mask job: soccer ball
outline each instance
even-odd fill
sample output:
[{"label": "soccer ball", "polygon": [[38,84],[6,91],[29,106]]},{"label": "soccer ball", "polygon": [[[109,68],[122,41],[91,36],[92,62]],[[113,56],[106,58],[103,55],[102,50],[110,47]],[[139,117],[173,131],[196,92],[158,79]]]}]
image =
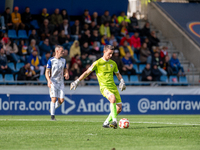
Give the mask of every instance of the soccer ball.
[{"label": "soccer ball", "polygon": [[124,118],[119,121],[119,127],[122,129],[126,128],[125,129],[129,127],[129,123],[130,124],[128,119]]}]

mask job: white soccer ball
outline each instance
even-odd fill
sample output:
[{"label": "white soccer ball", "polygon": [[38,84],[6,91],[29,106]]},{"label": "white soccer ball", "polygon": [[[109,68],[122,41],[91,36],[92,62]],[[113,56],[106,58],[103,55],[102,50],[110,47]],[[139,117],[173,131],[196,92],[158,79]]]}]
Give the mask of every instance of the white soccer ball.
[{"label": "white soccer ball", "polygon": [[126,128],[125,129],[129,127],[129,123],[130,124],[128,119],[124,118],[119,121],[119,127],[122,129]]}]

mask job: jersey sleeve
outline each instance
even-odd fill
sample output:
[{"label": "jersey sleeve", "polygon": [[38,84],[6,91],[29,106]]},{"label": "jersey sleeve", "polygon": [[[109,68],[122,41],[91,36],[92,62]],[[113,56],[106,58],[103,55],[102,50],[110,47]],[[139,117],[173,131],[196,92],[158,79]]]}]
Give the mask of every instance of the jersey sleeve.
[{"label": "jersey sleeve", "polygon": [[89,68],[90,71],[92,71],[96,70],[97,66],[97,61],[95,61]]},{"label": "jersey sleeve", "polygon": [[114,63],[114,73],[119,73],[118,67],[116,63]]},{"label": "jersey sleeve", "polygon": [[47,66],[45,66],[49,69],[51,69],[52,65],[51,67],[51,63],[50,58],[47,63]]}]

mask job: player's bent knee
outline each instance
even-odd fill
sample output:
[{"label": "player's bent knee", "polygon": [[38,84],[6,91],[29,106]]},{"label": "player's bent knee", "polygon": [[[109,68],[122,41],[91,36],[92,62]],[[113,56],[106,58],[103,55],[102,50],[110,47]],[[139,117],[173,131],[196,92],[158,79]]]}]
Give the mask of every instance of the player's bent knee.
[{"label": "player's bent knee", "polygon": [[62,99],[58,99],[58,101],[61,105],[64,101],[63,97]]},{"label": "player's bent knee", "polygon": [[117,110],[118,115],[122,110],[122,107],[118,107]]},{"label": "player's bent knee", "polygon": [[109,99],[110,103],[116,103],[116,99],[114,95],[113,94],[109,96]]}]

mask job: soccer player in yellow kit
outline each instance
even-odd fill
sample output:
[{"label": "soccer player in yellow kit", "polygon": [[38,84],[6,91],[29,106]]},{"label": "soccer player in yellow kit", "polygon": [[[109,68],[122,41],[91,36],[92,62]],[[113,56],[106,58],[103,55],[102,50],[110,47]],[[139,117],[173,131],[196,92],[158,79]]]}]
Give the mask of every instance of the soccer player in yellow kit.
[{"label": "soccer player in yellow kit", "polygon": [[[119,87],[121,90],[122,91],[126,89],[125,83],[120,73],[119,72],[117,65],[114,61],[110,59],[112,57],[114,49],[114,47],[110,45],[106,45],[105,47],[104,45],[104,53],[103,57],[94,62],[89,68],[89,69],[84,72],[78,79],[70,84],[70,90],[74,89],[75,90],[79,82],[84,79],[93,71],[95,71],[97,76],[100,87],[100,90],[103,96],[107,98],[110,102],[110,109],[111,111],[108,117],[105,121],[103,125],[104,128],[108,128],[111,127],[115,129],[117,128],[117,120],[116,116],[120,113],[122,109],[122,105],[121,98],[119,94],[118,90],[114,82],[113,76],[113,72],[115,73],[117,77],[120,82]],[[113,122],[110,124],[111,119]]]}]

